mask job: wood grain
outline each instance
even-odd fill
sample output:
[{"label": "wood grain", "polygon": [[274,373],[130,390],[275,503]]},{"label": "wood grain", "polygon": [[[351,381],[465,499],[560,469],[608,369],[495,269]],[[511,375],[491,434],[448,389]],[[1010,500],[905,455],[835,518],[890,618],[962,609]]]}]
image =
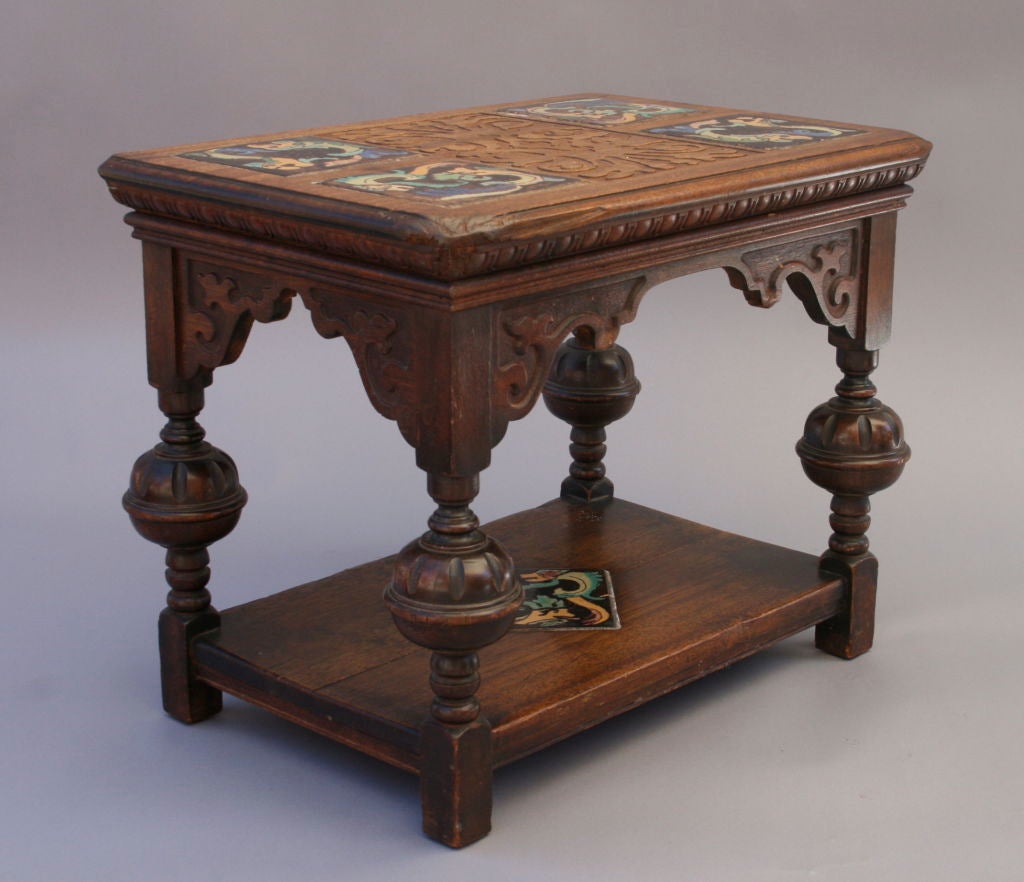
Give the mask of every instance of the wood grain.
[{"label": "wood grain", "polygon": [[[756,150],[739,143],[707,143],[693,137],[670,137],[649,131],[660,123],[734,116],[773,118],[771,113],[687,104],[694,113],[611,126],[588,125],[565,119],[532,119],[513,115],[508,109],[526,104],[595,97],[576,95],[361,123],[123,153],[111,157],[100,169],[117,201],[144,212],[311,247],[436,279],[454,280],[657,237],[904,184],[920,172],[932,145],[910,133],[859,124],[838,124],[851,133],[836,141],[808,141],[777,150]],[[564,181],[492,198],[444,201],[411,193],[373,191],[332,184],[341,176],[423,166],[432,162],[477,165],[560,178]],[[253,169],[196,159],[196,153],[227,146],[299,139],[342,140],[405,154],[380,156],[340,168],[313,167],[309,172],[280,176]],[[835,123],[785,115],[790,122],[821,126]],[[646,102],[650,100],[610,95],[611,100]]]},{"label": "wood grain", "polygon": [[[836,616],[844,596],[843,580],[819,572],[815,557],[709,528],[621,500],[586,506],[557,501],[492,523],[485,529],[508,547],[523,568],[567,565],[610,570],[623,625],[619,631],[537,633],[516,631],[480,652],[484,677],[478,694],[494,733],[494,765],[506,764],[733,662],[791,634]],[[418,769],[417,730],[428,714],[432,694],[427,682],[429,652],[411,646],[396,633],[379,597],[392,569],[389,558],[222,612],[222,627],[197,639],[195,649],[199,675],[205,682],[259,704],[351,746],[408,770]]]},{"label": "wood grain", "polygon": [[[910,453],[896,412],[879,401],[868,377],[890,332],[896,219],[932,145],[907,132],[752,111],[592,93],[114,155],[100,169],[114,198],[136,210],[126,218],[143,244],[149,378],[167,420],[158,446],[138,459],[124,504],[140,534],[167,549],[168,606],[159,625],[165,706],[176,719],[194,723],[218,711],[222,690],[419,775],[426,834],[453,847],[464,847],[489,831],[492,767],[518,759],[813,625],[821,650],[850,659],[872,646],[877,565],[868,548],[869,496],[896,481]],[[672,277],[720,268],[750,304],[768,308],[788,286],[827,333],[843,375],[834,398],[811,412],[796,450],[810,479],[833,494],[829,549],[821,559],[735,536],[618,500],[604,471],[605,426],[628,413],[639,388],[630,355],[615,342],[622,325],[635,319],[646,290]],[[231,457],[206,442],[198,418],[215,371],[241,357],[252,325],[280,320],[301,302],[320,336],[346,340],[371,403],[411,444],[436,507],[423,532],[394,556],[218,614],[211,603],[208,547],[232,530],[247,499]],[[543,390],[550,410],[571,425],[571,467],[559,500],[482,527],[471,508],[492,453],[511,421],[529,414]],[[619,631],[508,633],[523,597],[519,569],[576,567],[611,571],[623,624]]]}]

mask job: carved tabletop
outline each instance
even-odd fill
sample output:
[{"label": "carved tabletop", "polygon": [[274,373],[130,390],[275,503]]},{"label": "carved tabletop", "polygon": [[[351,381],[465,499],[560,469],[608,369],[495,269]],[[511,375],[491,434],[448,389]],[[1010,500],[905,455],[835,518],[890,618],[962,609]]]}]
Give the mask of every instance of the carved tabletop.
[{"label": "carved tabletop", "polygon": [[[159,621],[165,709],[180,721],[198,722],[219,710],[223,689],[421,776],[425,831],[450,846],[468,845],[490,829],[490,771],[813,625],[819,649],[850,659],[871,646],[877,562],[868,549],[868,497],[897,480],[910,454],[898,416],[876,398],[870,374],[889,335],[896,219],[932,146],[909,132],[774,113],[600,94],[584,94],[118,154],[99,169],[143,243],[149,376],[167,420],[158,446],[138,459],[124,503],[138,531],[167,549],[168,604]],[[752,305],[771,307],[787,284],[828,334],[843,376],[832,399],[812,411],[796,448],[806,474],[832,494],[831,538],[821,558],[776,548],[619,500],[603,466],[607,425],[627,415],[640,389],[629,353],[615,341],[649,288],[667,278],[719,267]],[[220,613],[210,603],[207,547],[233,530],[247,498],[231,457],[206,442],[197,418],[214,371],[240,357],[253,323],[282,320],[298,298],[322,336],[347,340],[373,406],[397,425],[415,452],[437,507],[424,534],[395,556]],[[550,411],[571,424],[571,466],[558,500],[482,528],[470,508],[493,448],[542,395]],[[512,622],[545,621],[549,608],[523,615],[525,572],[581,564],[611,574],[623,626],[590,634],[517,633]]]},{"label": "carved tabletop", "polygon": [[[905,132],[777,114],[598,95],[578,96],[508,104],[124,154],[113,158],[102,168],[116,200],[137,209],[302,245],[443,280],[454,280],[902,184],[920,172],[930,145]],[[259,223],[245,209],[260,211]]]}]

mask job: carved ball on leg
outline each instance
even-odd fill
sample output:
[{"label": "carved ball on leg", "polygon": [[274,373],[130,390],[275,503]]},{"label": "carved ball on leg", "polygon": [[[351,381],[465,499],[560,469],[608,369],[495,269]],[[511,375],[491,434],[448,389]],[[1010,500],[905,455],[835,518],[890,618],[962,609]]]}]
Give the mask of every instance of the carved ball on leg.
[{"label": "carved ball on leg", "polygon": [[522,585],[509,553],[494,539],[479,531],[479,521],[468,505],[477,491],[477,480],[431,476],[432,494],[439,506],[428,521],[429,531],[404,547],[397,557],[391,581],[385,589],[384,599],[400,632],[411,641],[443,656],[433,661],[434,715],[439,721],[467,723],[476,718],[478,710],[473,693],[477,684],[475,651],[498,640],[510,628],[523,599]]},{"label": "carved ball on leg", "polygon": [[894,411],[874,397],[876,389],[867,376],[877,363],[875,352],[840,352],[838,360],[846,375],[836,387],[837,396],[814,409],[808,417],[796,449],[808,478],[817,485],[833,493],[831,524],[834,531],[829,548],[836,553],[851,555],[867,553],[868,541],[865,534],[870,522],[868,496],[890,486],[900,477],[911,452],[904,438],[902,422]]},{"label": "carved ball on leg", "polygon": [[167,581],[171,586],[167,605],[178,612],[191,613],[207,608],[210,599],[206,584],[209,578],[207,546],[227,535],[236,525],[247,498],[246,491],[241,487],[234,462],[228,455],[203,440],[205,432],[193,418],[171,418],[161,433],[162,442],[139,458],[133,467],[130,486],[123,498],[123,504],[136,530],[145,538],[168,549]]},{"label": "carved ball on leg", "polygon": [[617,344],[604,349],[594,349],[592,335],[578,334],[563,343],[556,353],[549,377],[543,388],[544,401],[549,411],[572,426],[570,452],[573,458],[569,475],[562,483],[561,495],[565,498],[588,502],[613,497],[614,485],[606,476],[603,460],[606,453],[606,426],[630,413],[641,386],[635,375],[632,359],[627,350]]},{"label": "carved ball on leg", "polygon": [[508,630],[522,601],[522,588],[510,556],[497,541],[478,532],[474,541],[456,549],[438,544],[431,531],[402,549],[396,560],[392,579],[385,591],[385,599],[400,631],[413,642],[436,651],[473,651],[496,641]]},{"label": "carved ball on leg", "polygon": [[815,483],[827,489],[837,486],[846,492],[874,493],[890,486],[897,480],[910,456],[910,449],[904,440],[902,423],[896,412],[873,397],[858,403],[838,396],[812,410],[806,421],[802,438],[798,441],[797,449],[809,478]]}]

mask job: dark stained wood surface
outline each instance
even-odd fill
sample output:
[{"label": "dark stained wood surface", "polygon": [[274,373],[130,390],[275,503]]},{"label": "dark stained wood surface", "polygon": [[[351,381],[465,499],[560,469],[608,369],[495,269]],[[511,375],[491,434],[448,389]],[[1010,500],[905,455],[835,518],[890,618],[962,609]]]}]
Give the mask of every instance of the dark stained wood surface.
[{"label": "dark stained wood surface", "polygon": [[[558,501],[493,522],[486,529],[508,547],[522,568],[567,565],[610,570],[623,626],[619,631],[555,632],[516,631],[481,652],[483,679],[478,695],[493,728],[495,766],[510,762],[722,667],[791,634],[833,617],[840,610],[844,591],[841,579],[820,573],[815,557],[709,528],[621,500],[585,506]],[[411,646],[395,629],[379,597],[393,566],[388,558],[222,612],[222,628],[199,637],[194,650],[201,679],[398,766],[417,771],[418,728],[427,716],[432,695],[426,679],[429,652]]]},{"label": "dark stained wood surface", "polygon": [[[919,173],[930,150],[929,142],[903,131],[768,112],[590,93],[359,123],[125,153],[113,156],[100,168],[116,200],[140,211],[309,247],[435,279],[454,280],[672,234],[903,184]],[[314,142],[339,145],[333,159],[327,146],[304,165],[294,160],[302,151],[280,146]],[[587,118],[586,109],[603,103],[641,109],[633,113]],[[469,175],[465,189],[444,190],[443,176]],[[224,151],[251,150],[254,155],[234,157]],[[573,113],[558,113],[567,103],[577,107]]]}]

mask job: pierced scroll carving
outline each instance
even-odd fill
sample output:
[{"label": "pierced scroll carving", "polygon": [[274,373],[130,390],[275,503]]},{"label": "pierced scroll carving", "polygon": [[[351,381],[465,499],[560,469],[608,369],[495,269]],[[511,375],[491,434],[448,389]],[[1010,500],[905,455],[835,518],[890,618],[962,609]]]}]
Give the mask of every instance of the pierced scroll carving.
[{"label": "pierced scroll carving", "polygon": [[496,381],[499,406],[506,411],[508,420],[519,418],[528,413],[547,374],[541,367],[547,363],[557,347],[568,334],[581,316],[557,317],[549,312],[538,316],[523,316],[513,319],[503,319],[501,326],[510,349],[511,360],[498,365]]},{"label": "pierced scroll carving", "polygon": [[397,421],[404,437],[415,446],[417,442],[419,421],[418,397],[414,380],[412,346],[403,314],[387,312],[336,292],[316,289],[301,293],[303,300],[310,312],[314,327],[325,338],[344,337],[353,353],[363,384],[374,408],[386,418]]},{"label": "pierced scroll carving", "polygon": [[750,305],[768,308],[778,301],[784,284],[788,283],[814,321],[843,331],[851,338],[855,338],[858,316],[860,277],[856,230],[847,230],[833,235],[825,241],[819,239],[807,239],[778,246],[743,253],[738,262],[725,268],[732,286],[741,291]]},{"label": "pierced scroll carving", "polygon": [[288,316],[293,298],[299,297],[310,311],[313,326],[324,338],[344,337],[352,350],[366,393],[375,409],[387,418],[397,421],[405,438],[415,446],[420,422],[412,368],[412,343],[403,327],[403,314],[394,310],[386,311],[337,290],[310,288],[303,280],[242,271],[189,260],[187,297],[181,317],[179,378],[204,377],[207,383],[214,368],[234,362],[241,355],[254,321],[273,322]]},{"label": "pierced scroll carving", "polygon": [[254,321],[273,322],[288,316],[295,290],[270,283],[265,278],[208,267],[197,263],[191,263],[187,299],[181,320],[180,355],[179,371],[181,379],[189,379],[235,361],[242,352]]},{"label": "pierced scroll carving", "polygon": [[647,277],[639,277],[567,295],[554,296],[528,305],[503,310],[497,329],[495,388],[495,414],[506,420],[519,419],[526,415],[536,402],[558,347],[573,330],[583,327],[593,340],[595,349],[607,349],[614,344],[622,325],[634,319],[640,300],[652,283]]}]

